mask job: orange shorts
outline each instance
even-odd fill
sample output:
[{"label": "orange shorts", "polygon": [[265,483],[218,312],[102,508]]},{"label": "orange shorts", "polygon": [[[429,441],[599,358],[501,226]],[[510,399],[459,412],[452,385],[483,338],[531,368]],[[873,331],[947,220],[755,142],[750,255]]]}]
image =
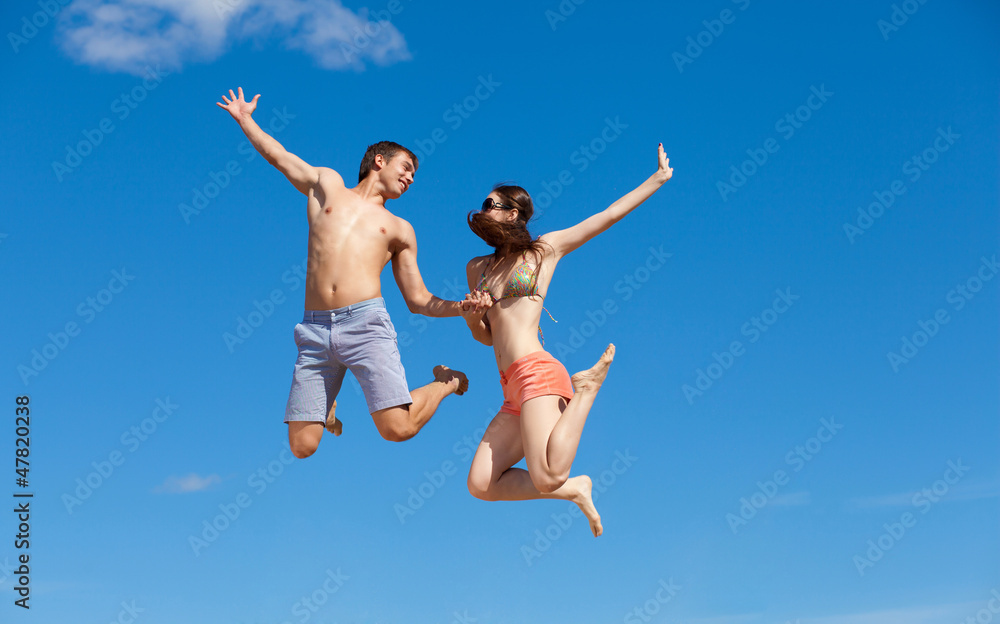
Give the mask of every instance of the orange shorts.
[{"label": "orange shorts", "polygon": [[505,371],[500,372],[504,401],[500,411],[519,416],[521,406],[525,401],[542,396],[551,395],[559,396],[569,401],[574,396],[570,377],[565,367],[546,351],[538,351],[518,359]]}]

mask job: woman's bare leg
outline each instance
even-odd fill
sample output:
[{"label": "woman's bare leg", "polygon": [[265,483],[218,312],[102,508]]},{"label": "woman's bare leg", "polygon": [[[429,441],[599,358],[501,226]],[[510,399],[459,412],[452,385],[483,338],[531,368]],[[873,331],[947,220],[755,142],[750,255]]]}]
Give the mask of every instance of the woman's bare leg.
[{"label": "woman's bare leg", "polygon": [[569,500],[577,504],[588,519],[592,531],[596,537],[603,532],[600,516],[594,506],[591,493],[592,485],[591,479],[584,475],[568,479],[556,490],[544,493],[537,489],[527,471],[511,467],[524,457],[520,417],[501,412],[494,419],[485,434],[470,467],[468,486],[471,493],[478,498],[489,501],[551,499]]},{"label": "woman's bare leg", "polygon": [[537,488],[543,492],[553,491],[560,487],[568,478],[588,414],[607,374],[615,352],[614,345],[609,345],[597,363],[591,368],[573,375],[572,380],[575,394],[567,406],[562,398],[551,395],[540,397],[524,402],[521,407],[521,419],[523,444],[528,470]]}]

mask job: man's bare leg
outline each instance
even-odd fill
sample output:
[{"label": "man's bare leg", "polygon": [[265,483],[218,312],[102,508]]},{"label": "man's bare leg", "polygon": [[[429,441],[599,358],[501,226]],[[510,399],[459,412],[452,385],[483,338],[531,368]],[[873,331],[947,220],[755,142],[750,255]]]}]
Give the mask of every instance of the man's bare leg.
[{"label": "man's bare leg", "polygon": [[468,380],[464,373],[450,369],[444,366],[438,366],[433,369],[435,381],[410,392],[412,403],[408,406],[399,406],[385,409],[372,413],[373,419],[381,435],[386,439],[392,441],[402,441],[412,438],[426,425],[444,398],[451,394],[464,394],[468,387]]},{"label": "man's bare leg", "polygon": [[316,450],[322,437],[324,430],[324,423],[313,421],[293,421],[288,423],[289,442],[291,450],[294,456],[298,458],[306,458],[313,454]]},{"label": "man's bare leg", "polygon": [[334,401],[329,412],[326,423],[307,421],[294,421],[288,423],[289,444],[293,454],[298,458],[305,458],[311,456],[316,450],[322,438],[324,429],[338,436],[342,433],[342,423],[335,417],[336,401]]}]

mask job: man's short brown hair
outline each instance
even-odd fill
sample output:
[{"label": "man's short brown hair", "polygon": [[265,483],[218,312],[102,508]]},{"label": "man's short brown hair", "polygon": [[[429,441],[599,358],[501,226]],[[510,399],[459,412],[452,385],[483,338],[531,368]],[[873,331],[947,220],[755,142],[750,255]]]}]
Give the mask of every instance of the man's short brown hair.
[{"label": "man's short brown hair", "polygon": [[368,147],[361,162],[358,180],[360,184],[367,176],[373,167],[376,155],[382,155],[388,161],[400,151],[404,152],[412,159],[415,171],[418,166],[418,159],[414,153],[403,146],[391,141],[380,141]]}]

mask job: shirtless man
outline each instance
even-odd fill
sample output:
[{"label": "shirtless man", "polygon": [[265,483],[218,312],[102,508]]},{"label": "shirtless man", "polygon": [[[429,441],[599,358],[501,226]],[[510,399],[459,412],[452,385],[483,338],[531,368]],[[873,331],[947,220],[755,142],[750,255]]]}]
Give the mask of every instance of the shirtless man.
[{"label": "shirtless man", "polygon": [[336,398],[348,368],[359,381],[378,432],[389,441],[404,441],[414,436],[431,418],[441,401],[451,393],[462,395],[469,385],[465,374],[440,365],[433,369],[434,382],[409,392],[392,324],[381,296],[380,274],[389,260],[397,283],[410,311],[434,317],[457,316],[463,313],[463,302],[441,300],[429,293],[418,270],[416,239],[412,225],[385,209],[385,201],[401,197],[413,181],[418,159],[406,148],[387,141],[369,146],[362,161],[358,186],[348,189],[342,177],[333,169],[309,165],[263,131],[252,118],[260,94],[247,103],[241,87],[235,95],[231,89],[218,105],[230,113],[259,153],[307,197],[309,236],[304,320],[294,328],[298,355],[285,414],[291,450],[296,457],[306,458],[315,452],[325,428],[340,436],[342,425],[334,415]]}]

